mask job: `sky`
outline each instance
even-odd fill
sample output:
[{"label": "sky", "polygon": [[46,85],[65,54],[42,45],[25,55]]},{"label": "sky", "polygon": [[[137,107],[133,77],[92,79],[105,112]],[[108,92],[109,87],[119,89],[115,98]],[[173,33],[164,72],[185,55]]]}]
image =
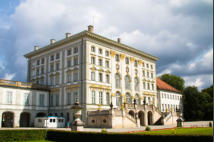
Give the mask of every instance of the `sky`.
[{"label": "sky", "polygon": [[157,73],[158,76],[168,73],[180,76],[185,80],[185,86],[196,86],[200,89],[208,87],[213,83],[213,1],[211,0],[133,0],[81,0],[0,0],[0,78],[22,81],[26,81],[27,75],[27,60],[23,55],[32,51],[35,45],[42,47],[49,44],[51,38],[58,40],[65,38],[65,33],[68,32],[75,34],[87,29],[88,25],[94,25],[94,32],[101,35],[109,38],[115,40],[120,36],[121,42],[155,56],[159,58],[156,65]]}]

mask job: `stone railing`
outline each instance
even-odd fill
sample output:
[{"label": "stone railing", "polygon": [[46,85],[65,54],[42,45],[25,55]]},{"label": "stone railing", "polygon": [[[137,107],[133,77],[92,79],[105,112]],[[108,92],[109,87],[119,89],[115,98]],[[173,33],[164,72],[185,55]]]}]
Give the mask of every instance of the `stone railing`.
[{"label": "stone railing", "polygon": [[48,90],[49,88],[49,86],[48,85],[34,84],[30,82],[24,82],[18,81],[6,80],[0,79],[0,85],[3,86],[9,86],[22,88],[26,88],[39,89]]}]

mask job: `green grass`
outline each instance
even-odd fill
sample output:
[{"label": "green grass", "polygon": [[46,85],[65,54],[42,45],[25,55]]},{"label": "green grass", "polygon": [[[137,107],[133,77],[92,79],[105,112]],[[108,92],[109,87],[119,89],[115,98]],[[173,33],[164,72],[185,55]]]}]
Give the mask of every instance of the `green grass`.
[{"label": "green grass", "polygon": [[34,140],[30,141],[23,141],[26,142],[52,142],[54,141],[42,140]]},{"label": "green grass", "polygon": [[198,135],[203,136],[201,135],[206,136],[213,136],[213,128],[176,128],[176,129],[160,130],[154,131],[150,131],[136,132],[136,134],[154,135]]}]

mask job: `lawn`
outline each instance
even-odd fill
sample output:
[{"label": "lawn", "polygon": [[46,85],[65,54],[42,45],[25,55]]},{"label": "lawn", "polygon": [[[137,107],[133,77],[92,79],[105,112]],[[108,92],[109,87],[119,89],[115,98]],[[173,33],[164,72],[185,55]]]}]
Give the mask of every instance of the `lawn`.
[{"label": "lawn", "polygon": [[213,128],[178,128],[174,129],[160,130],[154,131],[150,131],[136,132],[136,134],[142,134],[157,135],[198,135],[209,136],[213,136]]},{"label": "lawn", "polygon": [[30,141],[24,141],[27,142],[52,142],[54,141],[42,140],[34,140]]}]

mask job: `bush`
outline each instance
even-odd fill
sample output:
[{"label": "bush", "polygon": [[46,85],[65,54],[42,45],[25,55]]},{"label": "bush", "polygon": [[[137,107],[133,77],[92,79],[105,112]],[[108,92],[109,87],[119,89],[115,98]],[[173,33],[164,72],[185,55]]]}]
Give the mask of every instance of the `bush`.
[{"label": "bush", "polygon": [[0,130],[0,142],[13,141],[19,141],[34,140],[45,140],[46,134],[47,133],[46,130]]},{"label": "bush", "polygon": [[211,121],[210,123],[209,121],[209,127],[212,127],[213,126]]},{"label": "bush", "polygon": [[101,130],[101,133],[107,133],[107,132],[106,128],[105,128]]},{"label": "bush", "polygon": [[145,130],[148,131],[150,131],[152,129],[148,126],[146,126]]}]

